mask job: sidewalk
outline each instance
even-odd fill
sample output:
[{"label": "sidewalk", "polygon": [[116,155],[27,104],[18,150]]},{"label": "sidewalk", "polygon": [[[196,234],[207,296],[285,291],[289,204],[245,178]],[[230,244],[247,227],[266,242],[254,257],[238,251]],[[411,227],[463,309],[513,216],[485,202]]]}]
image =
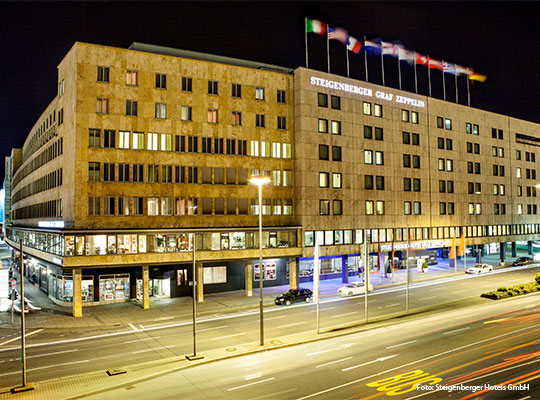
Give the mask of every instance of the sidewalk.
[{"label": "sidewalk", "polygon": [[[71,307],[63,307],[56,304],[37,288],[25,279],[25,297],[35,305],[41,307],[42,311],[26,313],[26,325],[28,329],[48,328],[65,329],[95,328],[108,329],[129,324],[142,325],[159,321],[175,321],[191,319],[192,315],[192,297],[162,298],[151,298],[149,309],[143,310],[141,304],[136,301],[87,307],[83,307],[83,317],[73,318]],[[197,303],[197,314],[200,318],[206,315],[224,314],[244,310],[257,310],[259,305],[259,289],[254,287],[252,297],[246,297],[243,290],[210,294],[205,294],[203,302]],[[449,267],[449,260],[439,260],[438,264],[430,265],[426,273],[418,272],[416,268],[409,268],[409,282],[411,283],[464,273],[464,261],[458,260],[456,269]],[[392,278],[383,277],[377,272],[370,273],[370,282],[377,288],[406,284],[406,270],[402,269],[393,271]],[[345,284],[339,279],[321,280],[320,289],[321,299],[337,297],[337,289]],[[274,302],[275,297],[289,289],[288,284],[283,286],[265,287],[263,291],[263,303],[265,307],[275,307]],[[11,312],[0,312],[0,328],[10,328],[18,325],[19,317],[15,316],[15,325],[11,325]],[[498,255],[484,256],[482,261],[500,268]],[[306,282],[299,286],[313,290],[313,282]],[[467,267],[474,265],[474,259],[470,256],[467,260]],[[359,281],[358,276],[349,276],[349,282]],[[507,258],[508,264],[515,258]]]}]

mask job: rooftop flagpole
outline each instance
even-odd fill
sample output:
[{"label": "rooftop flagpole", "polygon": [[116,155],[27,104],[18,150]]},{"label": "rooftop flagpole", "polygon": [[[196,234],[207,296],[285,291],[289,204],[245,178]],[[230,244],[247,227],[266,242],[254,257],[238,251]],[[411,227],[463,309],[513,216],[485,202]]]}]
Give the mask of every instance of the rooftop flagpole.
[{"label": "rooftop flagpole", "polygon": [[367,58],[366,41],[366,37],[364,34],[364,58],[365,70],[366,82],[369,82],[368,75],[368,69]]},{"label": "rooftop flagpole", "polygon": [[330,64],[329,47],[329,40],[328,33],[329,27],[327,23],[326,25],[326,32],[327,50],[327,61],[328,73],[330,73]]},{"label": "rooftop flagpole", "polygon": [[[443,85],[443,98],[446,102],[446,92],[445,81],[445,77],[444,66],[443,67],[442,71]],[[443,64],[444,65],[444,61]]]},{"label": "rooftop flagpole", "polygon": [[414,60],[414,71],[415,89],[415,93],[418,94],[417,79],[416,55],[416,52],[413,52]]},{"label": "rooftop flagpole", "polygon": [[349,72],[349,52],[348,48],[349,36],[347,31],[347,43],[345,45],[346,56],[347,68],[347,75],[348,79],[350,77]]},{"label": "rooftop flagpole", "polygon": [[431,84],[430,64],[430,59],[429,55],[427,56],[428,62],[427,69],[428,73],[428,77],[429,91],[429,97],[432,97]]},{"label": "rooftop flagpole", "polygon": [[459,103],[458,99],[459,101],[458,92],[458,84],[457,73],[457,69],[456,69],[455,73],[454,77],[455,75],[455,84],[456,98],[456,102],[457,104]]},{"label": "rooftop flagpole", "polygon": [[381,42],[381,60],[382,78],[382,85],[385,86],[384,68],[384,63],[383,48],[382,39]]},{"label": "rooftop flagpole", "polygon": [[305,45],[306,63],[306,68],[309,68],[308,61],[308,47],[307,30],[307,17],[305,17]]}]

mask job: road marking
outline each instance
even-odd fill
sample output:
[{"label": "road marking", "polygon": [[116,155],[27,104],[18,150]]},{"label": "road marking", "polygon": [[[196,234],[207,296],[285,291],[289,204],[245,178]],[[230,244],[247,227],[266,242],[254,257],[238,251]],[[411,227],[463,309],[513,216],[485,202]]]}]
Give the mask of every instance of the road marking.
[{"label": "road marking", "polygon": [[197,332],[200,332],[213,330],[226,328],[229,326],[216,326],[218,327],[213,327],[201,329],[197,329]]},{"label": "road marking", "polygon": [[383,357],[367,362],[353,366],[342,369],[342,372],[344,372],[361,367],[367,365],[377,362],[384,361],[392,358],[398,356],[398,354],[393,355],[384,357]]},{"label": "road marking", "polygon": [[258,372],[260,373],[253,374],[251,375],[247,375],[245,378],[245,380],[250,380],[262,377],[262,373]]},{"label": "road marking", "polygon": [[174,316],[169,316],[165,317],[161,317],[153,320],[154,321],[158,321],[169,320],[175,318]]},{"label": "road marking", "polygon": [[161,338],[159,337],[152,337],[148,338],[144,338],[133,340],[127,341],[122,343],[129,344],[127,343],[132,343],[142,341],[153,340]]},{"label": "road marking", "polygon": [[437,298],[437,296],[429,296],[431,297],[421,298],[420,297],[419,301],[428,300]]},{"label": "road marking", "polygon": [[345,361],[352,359],[354,357],[350,356],[352,357],[347,357],[342,359],[333,361],[323,364],[317,366],[314,368],[319,368],[334,364]]},{"label": "road marking", "polygon": [[138,329],[131,323],[127,324],[135,331],[138,331]]},{"label": "road marking", "polygon": [[397,306],[398,306],[402,303],[393,303],[395,304],[386,305],[385,308]]},{"label": "road marking", "polygon": [[292,326],[301,325],[306,323],[304,322],[296,322],[298,323],[294,323],[278,326],[276,327],[279,329],[284,328]]},{"label": "road marking", "polygon": [[469,329],[470,329],[470,327],[467,327],[459,329],[446,332],[442,333],[445,335],[457,332],[462,331]]},{"label": "road marking", "polygon": [[267,382],[275,379],[275,377],[271,377],[273,378],[268,378],[260,381],[254,382],[239,386],[227,389],[229,390],[227,391],[231,391],[254,385],[261,383]]},{"label": "road marking", "polygon": [[271,320],[285,318],[288,316],[282,315],[284,316],[279,316],[267,318],[265,318],[266,321]]},{"label": "road marking", "polygon": [[[57,367],[63,367],[63,366],[75,364],[80,363],[86,363],[91,361],[89,360],[83,360],[79,361],[76,361],[58,364],[51,365],[39,367],[31,368],[32,369],[27,369],[27,372],[32,371]],[[5,374],[0,374],[0,376],[4,376],[16,374],[20,374],[20,371],[13,371],[15,372],[3,373]]]},{"label": "road marking", "polygon": [[171,347],[175,347],[175,345],[167,345],[169,346],[165,346],[153,348],[142,350],[132,352],[132,354],[135,354],[147,352],[159,350],[173,348]]},{"label": "road marking", "polygon": [[331,318],[335,318],[342,317],[355,314],[359,313],[360,312],[357,311],[353,312],[341,314],[331,316]]},{"label": "road marking", "polygon": [[229,335],[218,337],[210,339],[211,340],[217,340],[224,339],[237,336],[243,335],[247,334],[243,332],[241,333],[240,333]]},{"label": "road marking", "polygon": [[[335,307],[325,307],[325,308],[320,311],[322,311],[331,310],[337,308]],[[313,310],[310,312],[317,312],[317,310]]]},{"label": "road marking", "polygon": [[[0,346],[3,345],[13,342],[17,340],[19,340],[22,338],[19,336],[14,338],[13,338],[4,342],[0,343]],[[38,330],[31,332],[27,334],[25,334],[25,338],[29,337],[30,336],[40,332],[44,330],[45,329],[38,329]]]},{"label": "road marking", "polygon": [[390,346],[386,347],[386,349],[390,349],[402,346],[413,343],[417,342],[417,340],[412,340],[414,341],[411,341],[403,343]]}]

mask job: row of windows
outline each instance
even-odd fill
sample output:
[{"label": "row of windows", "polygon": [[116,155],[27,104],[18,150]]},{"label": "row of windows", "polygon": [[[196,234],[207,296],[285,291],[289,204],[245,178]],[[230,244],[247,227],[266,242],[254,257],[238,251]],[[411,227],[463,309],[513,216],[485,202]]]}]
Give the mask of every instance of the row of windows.
[{"label": "row of windows", "polygon": [[[323,199],[319,201],[319,215],[331,215],[330,210],[330,200],[326,199]],[[332,200],[332,215],[343,215],[342,200]]]},{"label": "row of windows", "polygon": [[318,123],[318,132],[321,133],[329,133],[329,131],[334,135],[341,135],[341,122],[339,121],[331,120],[319,118]]},{"label": "row of windows", "polygon": [[[28,141],[25,147],[24,156],[24,160],[25,160],[38,149],[51,139],[56,133],[56,129],[47,130],[56,122],[56,110],[53,110],[42,122],[36,129]],[[60,121],[58,125],[62,124]],[[63,109],[62,114],[63,116]]]},{"label": "row of windows", "polygon": [[30,196],[62,185],[62,167],[45,175],[25,186],[13,194],[12,198],[13,204],[20,200]]},{"label": "row of windows", "polygon": [[[319,160],[329,160],[330,154],[330,147],[329,145],[319,144]],[[339,146],[331,146],[331,149],[332,161],[342,161],[342,148]]]},{"label": "row of windows", "polygon": [[[121,197],[107,196],[103,197],[91,196],[88,199],[88,216],[95,216],[126,216],[130,215],[139,216],[143,215],[154,216],[187,216],[210,215],[259,215],[259,204],[258,199],[251,199],[243,198],[213,198],[205,197],[201,198],[191,197]],[[263,215],[292,215],[292,199],[272,199],[264,198],[261,209]],[[100,204],[103,200],[103,210]]]},{"label": "row of windows", "polygon": [[[110,67],[104,66],[97,66],[97,82],[108,83],[110,82]],[[137,70],[129,69],[126,72],[126,85],[133,86],[138,86],[139,80],[139,74]],[[162,89],[167,89],[167,74],[161,73],[155,73],[155,88]],[[181,90],[184,92],[193,92],[193,79],[190,77],[181,77]],[[231,96],[234,98],[242,98],[242,85],[237,83],[231,83]],[[215,80],[208,80],[208,94],[214,95],[218,95],[219,82]],[[255,100],[265,100],[265,87],[257,86],[255,89]],[[286,91],[278,89],[277,92],[277,103],[286,103]],[[63,94],[64,88],[62,79],[61,84],[63,85],[59,89],[59,95]]]},{"label": "row of windows", "polygon": [[[341,100],[340,96],[331,95],[330,98],[330,105],[332,109],[340,110],[341,108]],[[328,94],[322,93],[318,93],[318,106],[321,107],[328,108],[329,104],[328,99]]]},{"label": "row of windows", "polygon": [[[528,161],[535,162],[535,153],[531,152],[524,152],[525,154],[525,161]],[[516,150],[516,159],[518,160],[522,160],[522,153],[520,150]]]},{"label": "row of windows", "polygon": [[61,203],[61,199],[58,199],[31,205],[30,206],[22,207],[12,211],[12,219],[15,220],[23,219],[44,218],[57,218],[62,217]]},{"label": "row of windows", "polygon": [[37,169],[59,156],[63,154],[63,138],[60,138],[43,150],[30,162],[22,168],[17,171],[16,175],[13,180],[12,185],[14,187],[24,178]]},{"label": "row of windows", "polygon": [[[327,188],[330,187],[330,173],[328,172],[319,172],[319,187],[323,188]],[[332,173],[331,176],[331,180],[332,188],[342,188],[342,174],[340,173]]]},{"label": "row of windows", "polygon": [[[525,169],[526,174],[525,177],[527,179],[536,179],[536,170],[534,169]],[[522,169],[521,167],[517,167],[516,170],[516,178],[520,179],[523,177],[522,174]],[[495,173],[495,167],[494,169],[494,175]]]}]

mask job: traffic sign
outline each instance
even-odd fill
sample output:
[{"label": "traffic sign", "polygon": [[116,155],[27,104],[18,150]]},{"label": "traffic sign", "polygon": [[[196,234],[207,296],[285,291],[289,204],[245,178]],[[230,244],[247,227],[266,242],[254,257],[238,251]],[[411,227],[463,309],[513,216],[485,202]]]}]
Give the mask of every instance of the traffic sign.
[{"label": "traffic sign", "polygon": [[16,283],[17,283],[16,279],[12,279],[12,280],[11,284],[14,289],[16,287]]}]

